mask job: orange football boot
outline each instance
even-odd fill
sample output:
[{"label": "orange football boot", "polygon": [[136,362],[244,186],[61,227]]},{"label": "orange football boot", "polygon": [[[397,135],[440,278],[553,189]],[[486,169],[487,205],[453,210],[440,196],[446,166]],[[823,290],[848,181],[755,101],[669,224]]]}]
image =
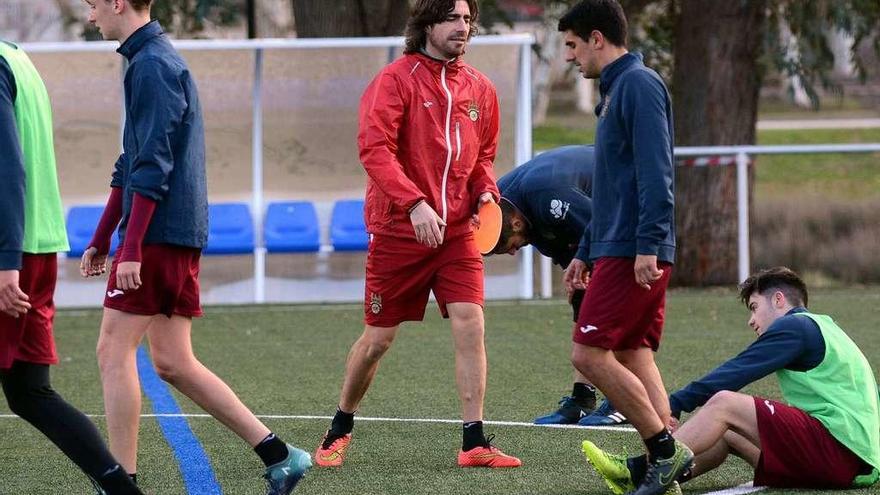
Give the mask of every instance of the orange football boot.
[{"label": "orange football boot", "polygon": [[318,465],[324,467],[336,467],[341,466],[344,460],[345,454],[351,441],[352,435],[349,433],[333,441],[330,445],[325,448],[324,444],[328,434],[326,434],[319,445],[315,455],[315,460]]},{"label": "orange football boot", "polygon": [[521,461],[517,458],[504,453],[494,446],[489,445],[488,447],[480,446],[467,451],[459,451],[458,456],[458,465],[461,467],[478,467],[501,468],[511,468],[521,466]]}]

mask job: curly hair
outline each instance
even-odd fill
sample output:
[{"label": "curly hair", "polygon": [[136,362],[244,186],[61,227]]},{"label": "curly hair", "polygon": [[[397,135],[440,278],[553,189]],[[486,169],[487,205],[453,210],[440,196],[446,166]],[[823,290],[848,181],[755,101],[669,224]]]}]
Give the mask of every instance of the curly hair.
[{"label": "curly hair", "polygon": [[[448,14],[453,11],[457,0],[417,0],[411,11],[405,30],[405,44],[404,53],[414,53],[419,51],[425,46],[427,38],[427,28],[436,24],[444,22]],[[478,32],[477,24],[479,8],[476,0],[466,0],[470,10],[471,17],[468,41]]]}]

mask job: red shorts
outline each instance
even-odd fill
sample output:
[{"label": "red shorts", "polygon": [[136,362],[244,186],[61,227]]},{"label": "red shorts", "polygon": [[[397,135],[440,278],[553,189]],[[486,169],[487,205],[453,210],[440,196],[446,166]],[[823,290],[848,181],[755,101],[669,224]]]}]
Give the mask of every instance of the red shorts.
[{"label": "red shorts", "polygon": [[45,254],[25,254],[22,259],[22,269],[19,276],[19,288],[29,296],[31,308],[25,315],[14,318],[4,313],[0,313],[0,369],[9,369],[15,360],[38,364],[57,364],[58,360],[53,334],[53,321],[55,310],[53,298],[57,279],[57,258],[55,253]]},{"label": "red shorts", "polygon": [[821,422],[801,410],[776,401],[754,397],[761,448],[761,455],[755,470],[754,485],[782,488],[809,488],[816,489],[849,488],[858,474],[865,466],[862,460],[834,438]]},{"label": "red shorts", "polygon": [[197,317],[203,314],[200,306],[198,273],[201,249],[165,244],[143,245],[140,275],[142,284],[137,290],[122,291],[116,287],[116,272],[119,259],[115,257],[110,271],[104,307],[135,314],[146,315],[163,314],[170,318],[174,314],[190,317]]},{"label": "red shorts", "polygon": [[665,296],[672,269],[671,264],[663,262],[657,264],[664,274],[646,290],[635,282],[633,258],[607,257],[596,260],[573,332],[573,341],[579,344],[611,350],[634,350],[645,347],[658,351],[662,333],[665,311]]},{"label": "red shorts", "polygon": [[366,263],[366,280],[364,310],[366,324],[379,327],[393,327],[404,321],[419,321],[423,319],[429,293],[433,291],[443,317],[449,317],[445,306],[450,303],[465,302],[483,305],[484,297],[483,260],[475,245],[472,232],[447,240],[438,248],[430,248],[412,240],[379,235],[375,235],[370,243]]}]

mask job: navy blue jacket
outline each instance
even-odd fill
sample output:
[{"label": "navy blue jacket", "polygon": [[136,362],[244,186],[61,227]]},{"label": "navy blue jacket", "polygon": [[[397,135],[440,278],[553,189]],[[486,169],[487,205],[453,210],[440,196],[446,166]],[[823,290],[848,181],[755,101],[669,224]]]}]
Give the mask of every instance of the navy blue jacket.
[{"label": "navy blue jacket", "polygon": [[591,199],[594,158],[594,146],[564,146],[540,154],[531,160],[515,168],[497,181],[502,197],[511,202],[523,214],[529,225],[530,243],[542,254],[550,258],[565,269],[574,257],[586,262],[589,258],[589,225],[592,213]]},{"label": "navy blue jacket", "polygon": [[24,160],[21,148],[15,115],[15,101],[17,93],[15,78],[6,60],[0,56],[0,270],[20,270],[22,261],[22,247],[24,240],[25,198],[25,177]]},{"label": "navy blue jacket", "polygon": [[590,257],[634,257],[638,254],[658,256],[658,261],[673,263],[675,247],[673,183],[673,131],[672,106],[667,88],[657,73],[643,65],[640,54],[627,53],[602,69],[600,76],[600,102],[595,109],[598,119],[596,134],[596,166],[593,181],[593,221],[591,227]]},{"label": "navy blue jacket", "polygon": [[735,357],[729,360],[698,380],[693,382],[670,396],[670,403],[673,415],[678,417],[682,411],[689,412],[703,405],[716,393],[723,390],[736,391],[782,368],[797,371],[807,371],[817,366],[823,361],[825,354],[825,341],[817,324],[811,318],[794,315],[807,311],[802,307],[797,307],[778,319],[748,347]]},{"label": "navy blue jacket", "polygon": [[144,240],[145,244],[165,243],[204,249],[207,243],[208,221],[207,188],[206,183],[204,129],[196,85],[185,62],[173,47],[157,22],[153,21],[134,32],[117,51],[129,61],[124,80],[126,114],[123,141],[123,153],[116,162],[111,186],[123,188],[123,214],[119,229],[120,245],[123,241],[135,191],[158,202]]}]

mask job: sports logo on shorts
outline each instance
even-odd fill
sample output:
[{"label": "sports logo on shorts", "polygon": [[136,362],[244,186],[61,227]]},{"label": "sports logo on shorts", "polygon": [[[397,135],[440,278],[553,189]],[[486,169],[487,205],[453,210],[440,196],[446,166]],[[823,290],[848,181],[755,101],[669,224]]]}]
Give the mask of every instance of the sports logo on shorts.
[{"label": "sports logo on shorts", "polygon": [[107,291],[107,297],[112,298],[125,294],[123,293],[125,292],[119,289],[114,289],[111,291]]},{"label": "sports logo on shorts", "polygon": [[371,300],[370,309],[373,314],[379,314],[382,308],[382,301],[381,296],[373,293],[371,295]]},{"label": "sports logo on shorts", "polygon": [[564,219],[570,207],[570,203],[557,199],[553,199],[550,203],[550,211],[554,218],[559,219]]},{"label": "sports logo on shorts", "polygon": [[765,400],[764,402],[767,407],[770,411],[771,415],[775,415],[775,407],[769,400]]},{"label": "sports logo on shorts", "polygon": [[468,108],[468,116],[472,122],[476,122],[479,117],[479,111],[476,102],[470,101]]},{"label": "sports logo on shorts", "polygon": [[579,330],[585,334],[599,329],[595,326],[591,325],[587,325],[586,326],[582,326]]}]

